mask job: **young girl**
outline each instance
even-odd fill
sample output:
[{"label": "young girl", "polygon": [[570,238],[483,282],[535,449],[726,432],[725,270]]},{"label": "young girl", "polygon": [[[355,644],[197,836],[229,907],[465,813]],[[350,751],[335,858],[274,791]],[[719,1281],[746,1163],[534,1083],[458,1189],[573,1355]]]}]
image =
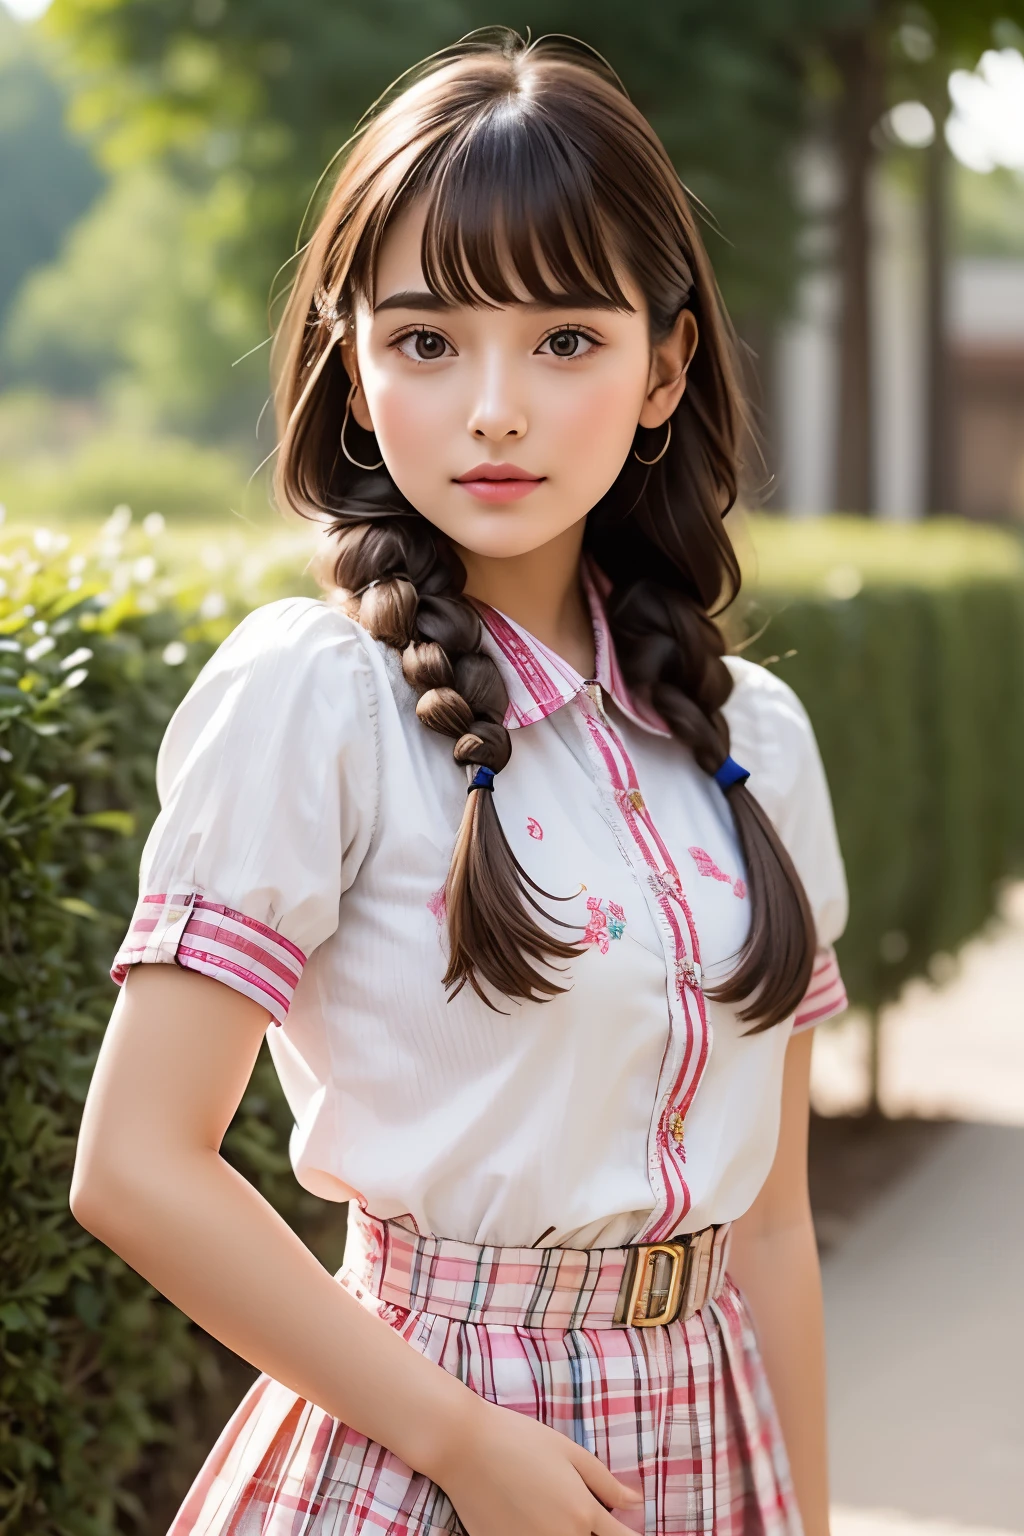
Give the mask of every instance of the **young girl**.
[{"label": "young girl", "polygon": [[[144,851],[139,909],[112,971],[120,992],[85,1113],[72,1205],[80,1219],[188,1314],[264,1372],[225,1429],[172,1527],[173,1536],[468,1532],[472,1536],[828,1532],[821,1298],[806,1182],[810,1026],[844,1005],[831,945],[844,924],[845,883],[822,769],[805,711],[778,678],[725,652],[712,612],[736,592],[739,571],[721,520],[735,499],[742,414],[729,333],[684,193],[661,144],[609,71],[578,45],[489,33],[433,59],[357,136],[302,260],[277,342],[280,501],[330,527],[328,600],[285,599],[251,613],[208,664],[169,725],[157,767],[162,809]],[[335,1280],[218,1152],[266,1030],[296,1122],[290,1153],[302,1185],[328,1200],[351,1201],[346,1268]]]}]

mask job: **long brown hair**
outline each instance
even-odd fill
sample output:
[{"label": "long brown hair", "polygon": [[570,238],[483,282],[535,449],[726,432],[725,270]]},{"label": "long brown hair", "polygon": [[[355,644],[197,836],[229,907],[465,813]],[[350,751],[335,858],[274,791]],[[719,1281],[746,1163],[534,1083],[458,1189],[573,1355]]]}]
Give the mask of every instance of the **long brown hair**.
[{"label": "long brown hair", "polygon": [[[329,525],[335,539],[331,577],[353,613],[375,638],[398,650],[424,726],[454,739],[454,761],[502,770],[511,755],[506,691],[494,662],[481,648],[481,618],[463,594],[465,571],[449,541],[402,496],[385,469],[358,470],[340,453],[339,431],[350,386],[341,346],[360,298],[373,305],[377,256],[390,219],[418,198],[427,208],[421,261],[428,288],[452,304],[506,305],[527,294],[547,304],[595,303],[631,309],[615,273],[626,269],[646,298],[653,343],[667,336],[684,306],[695,315],[700,337],[664,457],[645,468],[631,452],[611,489],[588,516],[584,547],[612,582],[607,611],[624,675],[637,696],[650,704],[710,776],[730,751],[723,707],[733,686],[714,614],[736,597],[741,574],[721,519],[735,501],[744,416],[730,328],[683,187],[661,143],[606,64],[571,39],[543,38],[530,45],[504,29],[488,29],[425,62],[372,112],[352,142],[301,261],[275,341],[274,366],[280,440],[276,474],[278,502]],[[579,953],[553,933],[537,888],[505,840],[492,793],[469,793],[446,884],[450,959],[444,984],[456,991],[467,982],[489,1003],[483,982],[509,998],[538,998],[562,990],[539,965]],[[799,878],[770,821],[743,784],[726,791],[746,864],[753,920],[734,969],[711,996],[747,1003],[740,1016],[764,1029],[791,1014],[808,986],[813,961],[814,927]],[[348,423],[355,458],[376,461],[374,439]],[[664,434],[637,428],[638,456],[654,459]]]}]

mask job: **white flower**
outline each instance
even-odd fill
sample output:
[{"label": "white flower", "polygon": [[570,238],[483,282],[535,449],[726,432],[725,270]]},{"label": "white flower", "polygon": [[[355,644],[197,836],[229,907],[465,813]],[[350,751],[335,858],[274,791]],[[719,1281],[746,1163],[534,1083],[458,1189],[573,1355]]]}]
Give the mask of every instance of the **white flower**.
[{"label": "white flower", "polygon": [[201,617],[205,620],[213,620],[219,618],[226,612],[227,604],[224,595],[217,591],[212,591],[205,596],[200,606]]},{"label": "white flower", "polygon": [[38,552],[45,554],[51,552],[53,548],[54,536],[48,528],[39,528],[34,533],[33,538],[33,542]]},{"label": "white flower", "polygon": [[8,591],[8,585],[5,579],[0,578],[0,598],[6,596]]},{"label": "white flower", "polygon": [[32,631],[37,635],[42,635],[47,633],[48,627],[46,621],[38,620],[32,624]]},{"label": "white flower", "polygon": [[56,642],[52,637],[47,635],[39,639],[25,651],[27,661],[34,662],[40,659],[54,649]]},{"label": "white flower", "polygon": [[79,589],[83,583],[83,579],[81,575],[75,574],[70,577],[67,583],[68,590],[75,591]]},{"label": "white flower", "polygon": [[79,574],[85,570],[87,560],[85,555],[79,553],[72,556],[68,562],[68,570],[73,574]]},{"label": "white flower", "polygon": [[20,653],[21,647],[17,641],[12,639],[4,638],[0,640],[0,652]]},{"label": "white flower", "polygon": [[79,668],[71,673],[67,678],[65,682],[65,687],[69,689],[77,687],[87,678],[88,674],[87,670],[83,668]]},{"label": "white flower", "polygon": [[165,664],[172,666],[180,665],[187,658],[187,647],[181,640],[176,640],[169,643],[162,652],[162,658]]},{"label": "white flower", "polygon": [[87,647],[79,647],[62,660],[60,664],[61,669],[66,671],[87,661],[93,657],[93,651]]},{"label": "white flower", "polygon": [[152,512],[143,519],[142,528],[147,537],[155,539],[161,535],[165,530],[166,525],[164,516],[158,512]]},{"label": "white flower", "polygon": [[138,583],[143,584],[151,580],[156,570],[156,561],[152,555],[144,555],[135,560],[132,569],[134,580]]},{"label": "white flower", "polygon": [[132,519],[132,509],[126,504],[118,504],[110,516],[103,525],[102,532],[117,539],[126,533]]}]

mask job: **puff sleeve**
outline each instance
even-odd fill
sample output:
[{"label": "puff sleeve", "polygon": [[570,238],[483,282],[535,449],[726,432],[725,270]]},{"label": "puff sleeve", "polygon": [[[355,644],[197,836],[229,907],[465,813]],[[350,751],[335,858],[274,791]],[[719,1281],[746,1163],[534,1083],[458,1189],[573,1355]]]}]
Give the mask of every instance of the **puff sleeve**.
[{"label": "puff sleeve", "polygon": [[748,786],[771,819],[802,880],[814,918],[818,945],[811,982],[794,1018],[794,1032],[808,1028],[846,1009],[847,1000],[833,946],[845,928],[848,908],[847,886],[827,781],[814,733],[806,710],[792,689],[772,672],[738,657],[726,659],[734,680],[734,690],[724,709],[731,732],[731,754],[751,772]]},{"label": "puff sleeve", "polygon": [[345,616],[314,599],[286,599],[255,610],[238,626],[208,662],[167,726],[158,756],[156,778],[161,809],[146,842],[141,861],[139,900],[128,932],[110,971],[120,985],[134,963],[175,963],[218,979],[263,1005],[277,1023],[283,1022],[309,955],[337,929],[341,896],[353,880],[373,834],[377,789],[375,689],[364,633]]}]

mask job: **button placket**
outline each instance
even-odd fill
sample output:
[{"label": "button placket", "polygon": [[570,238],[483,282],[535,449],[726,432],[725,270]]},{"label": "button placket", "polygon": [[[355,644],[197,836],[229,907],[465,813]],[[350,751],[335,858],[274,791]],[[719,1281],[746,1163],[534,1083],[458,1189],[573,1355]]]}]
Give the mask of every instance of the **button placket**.
[{"label": "button placket", "polygon": [[700,961],[687,950],[697,944],[692,918],[677,870],[650,818],[628,754],[605,711],[598,686],[590,684],[579,698],[578,720],[590,761],[595,765],[604,813],[621,853],[644,896],[658,931],[666,961],[668,1030],[648,1144],[648,1172],[656,1203],[642,1238],[660,1237],[673,1230],[689,1207],[690,1196],[679,1166],[685,1162],[684,1145],[685,1115],[705,1070],[712,1042],[701,985]]}]

